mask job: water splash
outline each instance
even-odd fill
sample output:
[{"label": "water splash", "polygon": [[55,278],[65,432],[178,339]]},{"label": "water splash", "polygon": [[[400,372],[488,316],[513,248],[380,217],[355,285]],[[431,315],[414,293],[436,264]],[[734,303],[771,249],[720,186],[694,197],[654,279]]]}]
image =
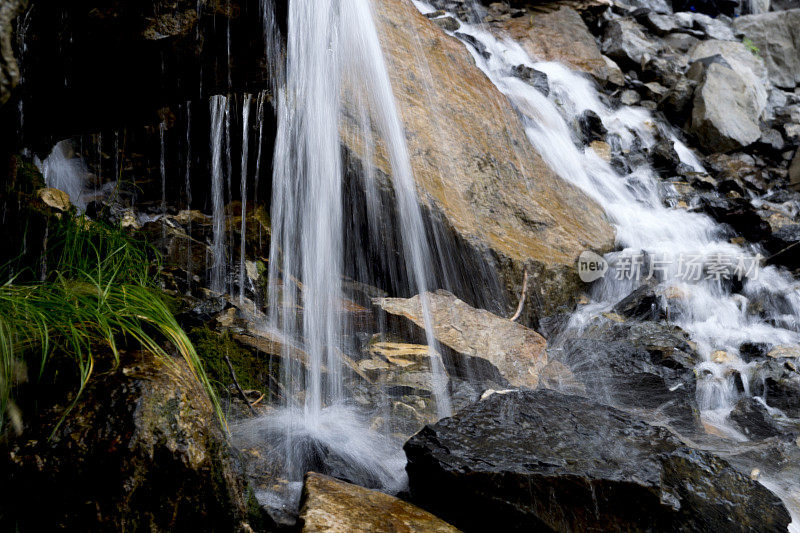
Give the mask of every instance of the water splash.
[{"label": "water splash", "polygon": [[86,185],[88,181],[88,170],[82,160],[75,155],[72,145],[67,139],[56,144],[46,159],[42,161],[35,159],[37,167],[43,175],[46,186],[58,189],[68,194],[71,202],[81,211],[85,211],[89,195],[86,190]]}]

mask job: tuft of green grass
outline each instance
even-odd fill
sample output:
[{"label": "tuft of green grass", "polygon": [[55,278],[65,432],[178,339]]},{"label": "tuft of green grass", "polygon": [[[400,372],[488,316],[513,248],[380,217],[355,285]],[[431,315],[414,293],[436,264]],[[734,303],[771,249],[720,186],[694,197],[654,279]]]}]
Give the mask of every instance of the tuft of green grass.
[{"label": "tuft of green grass", "polygon": [[76,405],[92,375],[97,357],[110,355],[115,365],[120,361],[120,347],[136,343],[172,368],[177,362],[163,346],[169,346],[187,363],[190,370],[207,391],[221,423],[225,424],[219,402],[193,345],[176,320],[157,287],[151,263],[155,256],[146,244],[132,239],[121,228],[111,227],[81,218],[59,225],[43,260],[46,265],[44,281],[16,282],[19,276],[12,277],[0,286],[0,431],[5,430],[9,418],[14,426],[19,415],[14,406],[13,390],[20,378],[18,368],[36,369],[40,379],[54,358],[67,359],[76,367],[79,377],[74,398],[61,419]]},{"label": "tuft of green grass", "polygon": [[760,49],[754,44],[752,40],[746,37],[744,37],[742,41],[742,42],[747,49],[754,55],[758,57],[760,57]]}]

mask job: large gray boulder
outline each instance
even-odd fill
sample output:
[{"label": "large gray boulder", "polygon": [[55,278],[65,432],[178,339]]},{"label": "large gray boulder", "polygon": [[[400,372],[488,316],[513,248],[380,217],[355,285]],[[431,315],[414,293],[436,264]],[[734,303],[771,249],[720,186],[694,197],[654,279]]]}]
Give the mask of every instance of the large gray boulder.
[{"label": "large gray boulder", "polygon": [[602,47],[603,53],[622,65],[640,67],[657,55],[662,46],[644,34],[642,26],[632,19],[617,19],[610,21],[603,36]]},{"label": "large gray boulder", "polygon": [[540,390],[496,393],[453,416],[425,428],[405,444],[411,500],[465,531],[764,531],[785,532],[791,518],[779,498],[721,458],[710,453],[689,448],[662,428],[651,426],[620,411],[581,397]]},{"label": "large gray boulder", "polygon": [[800,8],[791,10],[744,16],[735,20],[734,25],[735,31],[750,40],[758,49],[758,53],[763,59],[769,73],[769,79],[775,85],[782,88],[790,89],[800,84]]},{"label": "large gray boulder", "polygon": [[736,42],[710,40],[699,43],[690,53],[692,63],[687,76],[699,84],[694,97],[694,105],[691,116],[690,129],[698,138],[705,150],[723,152],[747,146],[758,140],[761,135],[759,121],[766,107],[768,83],[766,69],[760,59],[752,54],[743,44]]}]

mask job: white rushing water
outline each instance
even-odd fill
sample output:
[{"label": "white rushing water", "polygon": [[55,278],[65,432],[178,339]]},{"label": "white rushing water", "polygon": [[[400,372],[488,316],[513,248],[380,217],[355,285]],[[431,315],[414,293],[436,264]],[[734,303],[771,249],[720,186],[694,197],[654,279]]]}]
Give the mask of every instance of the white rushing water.
[{"label": "white rushing water", "polygon": [[[284,345],[281,370],[284,409],[252,422],[239,430],[273,442],[284,454],[284,477],[295,483],[324,450],[325,455],[344,458],[349,478],[370,486],[396,492],[405,483],[404,460],[399,443],[388,443],[385,437],[370,429],[366,417],[349,404],[343,385],[343,359],[351,348],[347,337],[352,329],[344,310],[343,287],[345,248],[359,240],[347,232],[345,220],[354,214],[343,212],[345,175],[341,151],[340,122],[345,105],[353,105],[371,126],[361,133],[368,154],[362,179],[368,195],[375,189],[369,160],[379,139],[391,164],[396,216],[403,254],[403,278],[410,293],[427,293],[429,282],[430,256],[409,155],[368,0],[293,0],[289,5],[285,72],[277,94],[278,128],[273,161],[272,234],[269,265],[269,328],[291,342]],[[451,412],[444,367],[433,334],[428,334],[433,380],[432,388],[438,413],[443,417]],[[427,332],[433,332],[433,321],[424,296],[423,311]],[[370,204],[370,218],[385,217],[375,202]],[[296,358],[294,344],[301,345],[306,355],[302,361]],[[370,239],[379,240],[380,226],[374,225]]]}]

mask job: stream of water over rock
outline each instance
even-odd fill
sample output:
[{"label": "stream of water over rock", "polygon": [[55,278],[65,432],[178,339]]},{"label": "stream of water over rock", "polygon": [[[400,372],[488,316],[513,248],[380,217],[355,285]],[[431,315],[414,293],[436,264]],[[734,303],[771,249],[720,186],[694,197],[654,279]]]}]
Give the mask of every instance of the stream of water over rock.
[{"label": "stream of water over rock", "polygon": [[[366,408],[356,408],[344,384],[347,361],[354,352],[352,316],[344,310],[349,252],[370,260],[367,248],[383,237],[382,225],[396,223],[401,242],[401,272],[391,272],[388,284],[420,297],[437,418],[449,416],[453,409],[426,294],[448,275],[425,226],[403,128],[368,0],[290,0],[284,57],[270,0],[261,2],[268,58],[286,68],[275,68],[271,78],[278,126],[273,158],[267,314],[258,318],[258,328],[282,341],[281,406],[262,416],[239,424],[234,430],[243,442],[265,440],[282,458],[276,475],[289,482],[287,491],[258,493],[262,502],[276,508],[296,505],[304,473],[326,462],[351,481],[391,492],[402,490],[405,480],[402,444],[369,427],[375,415]],[[653,147],[659,137],[668,139],[686,167],[703,173],[702,164],[667,125],[658,123],[645,109],[625,106],[614,109],[606,104],[590,80],[560,64],[532,59],[518,43],[462,19],[452,35],[462,41],[477,65],[521,115],[529,141],[554,172],[589,195],[601,206],[616,229],[616,250],[602,258],[609,270],[591,284],[590,299],[573,313],[559,336],[547,340],[555,352],[567,338],[580,335],[597,315],[611,312],[620,301],[642,285],[670,295],[670,321],[689,333],[702,359],[697,363],[697,399],[703,420],[734,441],[749,441],[727,419],[739,398],[753,395],[751,383],[759,378],[753,365],[740,356],[743,342],[788,345],[800,344],[800,294],[791,275],[775,267],[759,267],[760,248],[731,243],[721,226],[705,215],[671,205],[655,170],[645,163],[621,172],[593,148],[576,141],[573,125],[587,111],[593,112],[622,151]],[[246,248],[248,194],[257,205],[266,94],[260,93],[254,111],[249,93],[241,103],[240,230],[238,254],[226,206],[232,199],[231,121],[237,107],[233,95],[213,95],[208,102],[212,225],[208,285],[214,292],[231,294],[244,304],[248,281]],[[357,178],[364,193],[366,236],[347,232],[353,214],[345,211],[346,180],[341,117],[345,113],[356,115],[366,156]],[[77,206],[85,208],[87,170],[80,160],[71,156],[68,145],[60,142],[41,166],[47,185],[67,191]],[[373,160],[379,150],[388,154],[395,213],[389,215],[379,197]],[[521,65],[548,75],[549,96],[514,74]],[[740,288],[732,290],[731,280],[712,275],[720,264],[741,265]],[[796,487],[791,480],[764,478],[761,482],[783,497]],[[190,199],[190,127],[187,123],[186,196]],[[252,121],[259,137],[254,170],[250,164]],[[164,125],[160,126],[162,184],[166,182]],[[433,13],[433,5],[414,1],[421,13]],[[766,304],[756,312],[747,303],[756,299]],[[165,191],[160,215],[167,215]]]}]

